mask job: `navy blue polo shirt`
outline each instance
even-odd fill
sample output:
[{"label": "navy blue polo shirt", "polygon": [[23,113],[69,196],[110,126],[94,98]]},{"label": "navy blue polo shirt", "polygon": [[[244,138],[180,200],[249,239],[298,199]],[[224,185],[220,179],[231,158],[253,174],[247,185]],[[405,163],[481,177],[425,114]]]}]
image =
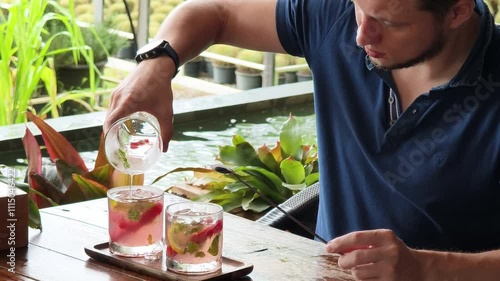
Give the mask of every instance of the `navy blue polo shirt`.
[{"label": "navy blue polo shirt", "polygon": [[330,239],[353,231],[384,228],[391,229],[410,247],[440,250],[476,251],[500,248],[500,32],[483,1],[477,1],[478,9],[482,16],[480,36],[459,73],[448,83],[421,95],[404,111],[391,127],[389,120],[389,107],[388,100],[392,82],[391,73],[374,68],[366,57],[364,50],[356,46],[356,26],[353,4],[348,0],[278,0],[276,19],[280,41],[287,52],[307,59],[314,76],[315,106],[317,120],[320,175],[320,200],[317,231],[320,236]]}]

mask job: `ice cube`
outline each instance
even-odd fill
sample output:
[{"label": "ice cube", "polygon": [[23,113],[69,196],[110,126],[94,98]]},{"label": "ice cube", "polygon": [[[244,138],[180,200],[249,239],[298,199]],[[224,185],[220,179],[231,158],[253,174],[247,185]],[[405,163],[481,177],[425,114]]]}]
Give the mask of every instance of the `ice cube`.
[{"label": "ice cube", "polygon": [[143,199],[152,197],[156,194],[152,192],[147,190],[141,189],[140,188],[138,189],[133,190],[131,194],[133,199]]}]

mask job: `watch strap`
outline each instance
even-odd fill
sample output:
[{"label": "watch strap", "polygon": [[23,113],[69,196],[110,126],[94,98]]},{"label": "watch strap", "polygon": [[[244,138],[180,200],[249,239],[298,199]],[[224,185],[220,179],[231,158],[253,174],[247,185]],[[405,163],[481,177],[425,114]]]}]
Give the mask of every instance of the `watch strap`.
[{"label": "watch strap", "polygon": [[171,46],[168,41],[164,40],[162,40],[160,44],[156,47],[149,51],[142,53],[137,54],[136,58],[135,58],[138,64],[139,63],[143,61],[143,60],[155,58],[163,55],[167,55],[168,56],[173,60],[175,67],[176,70],[173,77],[175,77],[179,71],[180,64],[179,59],[179,57],[177,53]]}]

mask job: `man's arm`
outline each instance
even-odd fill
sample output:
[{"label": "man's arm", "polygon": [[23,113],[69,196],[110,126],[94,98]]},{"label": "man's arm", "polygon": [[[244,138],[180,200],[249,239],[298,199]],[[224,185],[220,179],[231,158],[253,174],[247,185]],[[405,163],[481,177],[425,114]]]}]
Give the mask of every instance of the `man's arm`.
[{"label": "man's arm", "polygon": [[[199,54],[210,45],[219,43],[235,45],[241,47],[266,51],[283,52],[276,30],[276,0],[188,0],[177,7],[163,22],[155,38],[168,41],[179,56],[181,65]],[[175,73],[175,66],[173,60],[165,55],[157,58],[142,61],[132,73],[113,91],[104,126],[105,132],[115,120],[137,111],[146,111],[156,116],[160,124],[165,152],[173,132],[172,124],[173,120],[171,80]]]},{"label": "man's arm", "polygon": [[427,273],[424,280],[477,281],[475,280],[490,281],[500,280],[500,250],[491,251],[479,253],[463,253],[416,250],[416,255],[422,267],[422,271]]},{"label": "man's arm", "polygon": [[196,56],[209,46],[213,44],[228,44],[250,49],[277,52],[284,52],[277,35],[275,14],[276,10],[276,0],[188,0],[176,8],[166,19],[161,26],[155,38],[168,40],[179,54],[182,63]]},{"label": "man's arm", "polygon": [[460,253],[410,249],[390,230],[379,229],[375,230],[361,231],[350,233],[332,240],[327,244],[327,252],[343,254],[339,260],[339,266],[346,269],[350,269],[354,277],[359,280],[368,280],[407,281],[491,281],[500,280],[500,250],[491,251],[480,253]]}]

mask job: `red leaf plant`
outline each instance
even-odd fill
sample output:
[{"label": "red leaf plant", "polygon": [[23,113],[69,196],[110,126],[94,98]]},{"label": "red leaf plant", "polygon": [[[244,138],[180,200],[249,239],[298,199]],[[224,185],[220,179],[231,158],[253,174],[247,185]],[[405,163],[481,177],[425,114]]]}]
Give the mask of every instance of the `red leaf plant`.
[{"label": "red leaf plant", "polygon": [[[30,227],[41,229],[38,208],[42,208],[106,197],[107,191],[112,187],[125,185],[130,183],[130,176],[115,170],[108,162],[104,154],[104,147],[102,134],[98,153],[93,170],[89,170],[78,152],[63,135],[58,132],[43,120],[32,113],[27,112],[27,118],[35,124],[41,132],[44,145],[51,161],[54,165],[57,175],[50,177],[43,167],[41,147],[32,132],[27,128],[23,139],[23,144],[28,162],[27,177],[30,199],[37,207],[30,211]],[[139,176],[134,176],[133,184],[142,185],[144,180],[143,174]]]}]

